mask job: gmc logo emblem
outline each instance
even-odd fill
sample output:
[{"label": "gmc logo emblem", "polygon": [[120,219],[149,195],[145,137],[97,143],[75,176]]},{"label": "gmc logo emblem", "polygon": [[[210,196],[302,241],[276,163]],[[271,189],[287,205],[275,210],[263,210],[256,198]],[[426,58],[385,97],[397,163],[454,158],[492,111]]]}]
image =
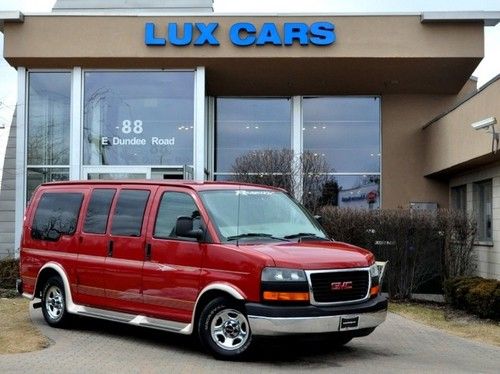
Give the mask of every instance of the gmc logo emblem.
[{"label": "gmc logo emblem", "polygon": [[338,291],[349,290],[353,288],[353,286],[352,281],[346,281],[342,282],[332,282],[331,285],[331,290],[334,291]]}]

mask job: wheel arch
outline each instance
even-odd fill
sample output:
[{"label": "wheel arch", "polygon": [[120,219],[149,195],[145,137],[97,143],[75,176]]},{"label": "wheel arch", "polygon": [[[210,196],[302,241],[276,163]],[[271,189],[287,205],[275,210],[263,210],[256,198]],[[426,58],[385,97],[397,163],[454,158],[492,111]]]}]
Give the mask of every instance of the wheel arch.
[{"label": "wheel arch", "polygon": [[53,262],[49,262],[44,265],[40,270],[37,276],[35,287],[35,291],[33,296],[41,298],[41,294],[44,286],[47,280],[54,276],[58,276],[62,280],[64,287],[66,302],[66,308],[69,313],[74,313],[76,308],[73,302],[72,297],[69,281],[68,277],[64,269],[60,264]]},{"label": "wheel arch", "polygon": [[196,301],[193,313],[191,325],[192,333],[196,331],[196,326],[197,326],[199,317],[204,307],[211,301],[218,297],[228,297],[243,304],[246,299],[242,291],[238,289],[232,285],[223,283],[214,283],[205,287],[200,293]]}]

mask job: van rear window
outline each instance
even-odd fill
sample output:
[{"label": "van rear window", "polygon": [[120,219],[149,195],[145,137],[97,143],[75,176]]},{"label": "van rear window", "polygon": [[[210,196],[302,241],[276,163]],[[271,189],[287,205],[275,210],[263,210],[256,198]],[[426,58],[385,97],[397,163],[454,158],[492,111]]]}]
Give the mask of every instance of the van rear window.
[{"label": "van rear window", "polygon": [[87,233],[104,234],[106,232],[108,217],[109,213],[116,190],[114,189],[95,189],[92,194],[86,215],[83,231]]},{"label": "van rear window", "polygon": [[116,206],[112,222],[111,234],[114,235],[138,237],[141,235],[142,223],[146,206],[150,192],[146,190],[121,190]]},{"label": "van rear window", "polygon": [[58,239],[61,235],[71,235],[75,232],[83,197],[83,193],[44,193],[41,197],[34,217],[31,234],[34,239],[54,241]]}]

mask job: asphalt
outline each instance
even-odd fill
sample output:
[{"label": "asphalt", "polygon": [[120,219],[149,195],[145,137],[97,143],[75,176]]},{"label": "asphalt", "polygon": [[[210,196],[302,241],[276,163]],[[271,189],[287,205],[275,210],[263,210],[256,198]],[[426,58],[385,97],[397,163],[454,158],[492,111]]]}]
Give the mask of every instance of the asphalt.
[{"label": "asphalt", "polygon": [[317,372],[354,373],[499,373],[500,369],[500,348],[460,338],[393,314],[370,336],[353,340],[346,347],[332,348],[325,339],[302,339],[288,338],[261,340],[250,358],[244,362],[224,362],[215,360],[201,349],[195,339],[188,337],[93,319],[79,318],[72,329],[65,330],[50,328],[44,322],[40,310],[31,310],[31,317],[38,329],[52,341],[50,347],[40,351],[22,354],[0,355],[0,373],[210,373],[289,373],[311,371]]}]

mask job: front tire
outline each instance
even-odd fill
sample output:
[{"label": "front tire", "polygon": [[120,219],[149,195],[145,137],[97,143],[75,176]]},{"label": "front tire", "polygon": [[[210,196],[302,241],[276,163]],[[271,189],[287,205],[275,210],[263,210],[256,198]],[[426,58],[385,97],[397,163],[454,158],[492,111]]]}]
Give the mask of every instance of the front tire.
[{"label": "front tire", "polygon": [[248,320],[241,306],[231,299],[221,297],[213,300],[207,304],[201,313],[198,323],[198,334],[201,341],[204,346],[215,358],[225,360],[234,360],[243,358],[248,353],[252,340],[252,335]]},{"label": "front tire", "polygon": [[42,294],[42,312],[45,320],[50,326],[59,328],[66,327],[69,323],[70,316],[68,314],[66,310],[66,297],[64,289],[64,285],[60,277],[51,277],[46,281]]}]

